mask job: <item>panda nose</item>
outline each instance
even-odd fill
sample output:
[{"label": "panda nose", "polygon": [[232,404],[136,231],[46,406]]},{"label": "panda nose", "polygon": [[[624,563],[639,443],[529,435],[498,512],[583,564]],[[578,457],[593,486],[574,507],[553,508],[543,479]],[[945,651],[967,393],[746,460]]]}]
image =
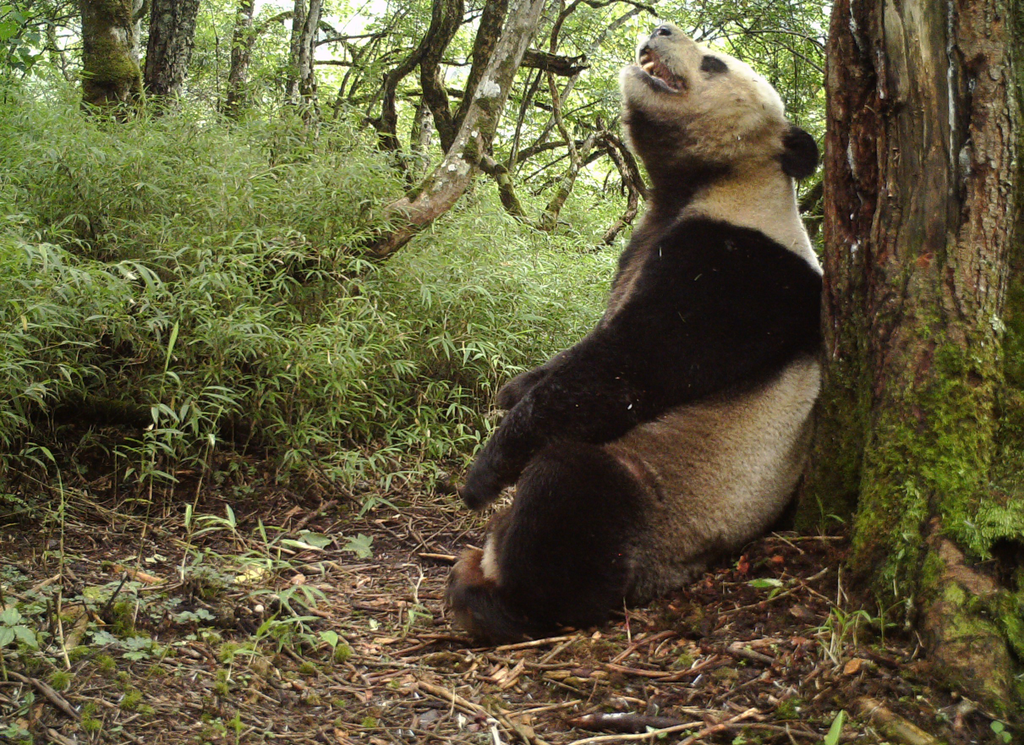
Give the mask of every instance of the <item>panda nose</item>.
[{"label": "panda nose", "polygon": [[672,35],[672,30],[668,25],[663,25],[654,29],[651,35],[651,38],[662,36],[668,36]]}]

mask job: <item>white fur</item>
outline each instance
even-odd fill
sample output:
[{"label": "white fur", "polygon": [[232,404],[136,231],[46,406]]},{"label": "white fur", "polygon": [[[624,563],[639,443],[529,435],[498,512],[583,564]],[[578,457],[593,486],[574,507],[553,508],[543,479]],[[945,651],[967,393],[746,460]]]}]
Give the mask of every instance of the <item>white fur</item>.
[{"label": "white fur", "polygon": [[481,572],[485,578],[496,583],[500,583],[500,572],[497,554],[496,540],[494,530],[488,534],[480,564]]},{"label": "white fur", "polygon": [[658,497],[647,502],[647,530],[641,531],[644,545],[638,546],[633,595],[644,599],[691,581],[715,555],[736,549],[768,528],[779,516],[789,500],[803,469],[810,430],[810,415],[820,387],[820,368],[816,360],[806,359],[794,363],[762,388],[731,399],[707,402],[681,407],[657,420],[640,426],[605,447]]},{"label": "white fur", "polygon": [[799,213],[793,181],[775,165],[750,173],[739,172],[727,179],[717,182],[697,195],[680,214],[681,219],[701,216],[730,223],[739,226],[758,230],[788,249],[801,256],[821,275],[822,271]]},{"label": "white fur", "polygon": [[[708,164],[730,166],[731,174],[696,194],[681,213],[680,218],[703,216],[758,230],[804,258],[820,273],[821,269],[800,218],[792,179],[782,172],[778,158],[782,151],[782,138],[790,126],[785,117],[784,103],[769,82],[745,63],[729,55],[697,44],[676,27],[666,23],[672,34],[655,36],[643,43],[637,53],[646,46],[674,76],[685,83],[679,91],[657,91],[645,82],[646,75],[637,65],[624,68],[620,80],[625,107],[640,109],[679,132],[680,146],[687,156]],[[726,63],[726,73],[706,73],[699,70],[704,55],[711,55]]]}]

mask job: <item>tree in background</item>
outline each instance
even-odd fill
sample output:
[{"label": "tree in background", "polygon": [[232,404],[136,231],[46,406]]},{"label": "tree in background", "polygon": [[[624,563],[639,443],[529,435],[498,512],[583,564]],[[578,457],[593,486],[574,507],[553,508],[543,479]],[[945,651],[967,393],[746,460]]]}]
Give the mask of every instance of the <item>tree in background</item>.
[{"label": "tree in background", "polygon": [[314,69],[314,54],[317,43],[317,32],[319,27],[322,9],[322,0],[295,0],[292,18],[292,28],[288,69],[285,94],[286,101],[291,104],[304,106],[307,110],[316,109],[316,79]]},{"label": "tree in background", "polygon": [[142,74],[139,63],[140,26],[146,7],[144,0],[81,0],[82,69],[81,73],[83,105],[104,108],[127,104],[133,106],[140,104],[143,98]]},{"label": "tree in background", "polygon": [[147,95],[160,101],[172,99],[178,95],[185,80],[192,52],[200,0],[151,0],[152,5],[143,79],[143,84]]},{"label": "tree in background", "polygon": [[912,10],[876,0],[839,0],[834,4],[829,44],[825,217],[825,332],[829,353],[818,436],[803,511],[804,523],[816,522],[824,515],[853,516],[853,549],[849,564],[887,611],[914,624],[940,677],[994,707],[1024,700],[1020,674],[1024,651],[1024,411],[1021,394],[1024,264],[1021,93],[1024,81],[1024,6],[1017,0],[959,0]]},{"label": "tree in background", "polygon": [[[414,192],[388,205],[386,212],[399,226],[378,239],[370,249],[375,258],[384,258],[403,246],[422,228],[452,207],[468,186],[479,164],[482,154],[489,150],[505,106],[513,80],[526,50],[536,30],[546,0],[514,0],[500,37],[496,43],[456,135],[441,162]],[[439,110],[433,110],[436,121]]]}]

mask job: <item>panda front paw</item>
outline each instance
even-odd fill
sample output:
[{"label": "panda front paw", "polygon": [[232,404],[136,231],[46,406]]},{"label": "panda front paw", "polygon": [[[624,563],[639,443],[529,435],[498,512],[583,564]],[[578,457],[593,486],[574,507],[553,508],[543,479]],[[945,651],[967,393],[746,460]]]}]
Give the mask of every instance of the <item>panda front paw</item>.
[{"label": "panda front paw", "polygon": [[494,469],[489,464],[486,458],[478,457],[473,464],[459,493],[465,504],[472,509],[477,510],[482,509],[498,498],[505,484]]}]

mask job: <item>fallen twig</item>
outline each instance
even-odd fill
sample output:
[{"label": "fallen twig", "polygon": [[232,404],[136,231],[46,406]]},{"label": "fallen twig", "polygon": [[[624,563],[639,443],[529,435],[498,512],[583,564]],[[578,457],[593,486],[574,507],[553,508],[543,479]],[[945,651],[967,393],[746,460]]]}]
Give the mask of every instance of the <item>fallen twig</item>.
[{"label": "fallen twig", "polygon": [[38,690],[55,706],[62,712],[76,721],[81,721],[81,714],[73,708],[57,691],[45,683],[36,679],[25,676],[13,671],[8,671],[9,676],[34,687]]},{"label": "fallen twig", "polygon": [[775,659],[772,657],[745,647],[743,642],[734,642],[727,647],[726,651],[730,656],[770,665],[775,664]]},{"label": "fallen twig", "polygon": [[[650,730],[645,733],[605,735],[585,738],[573,742],[569,745],[588,745],[592,743],[609,742],[630,742],[658,738],[670,734],[695,729],[705,724],[703,721],[693,721],[659,729]],[[687,745],[698,739],[722,730],[727,729],[734,723],[760,713],[757,708],[750,708],[720,723],[706,727],[683,741],[682,745]]]},{"label": "fallen twig", "polygon": [[507,730],[517,736],[528,745],[548,745],[530,729],[510,719],[502,711],[491,712],[482,706],[460,696],[454,692],[421,679],[416,682],[418,688],[433,696],[446,700],[466,713],[499,723]]},{"label": "fallen twig", "polygon": [[577,634],[570,634],[561,636],[551,637],[512,644],[498,646],[493,649],[497,652],[520,650],[552,645],[557,643],[576,638]]},{"label": "fallen twig", "polygon": [[891,738],[907,745],[940,745],[940,741],[934,737],[888,709],[878,700],[867,697],[861,697],[855,701],[855,708],[859,717],[866,719],[879,729],[886,737]]},{"label": "fallen twig", "polygon": [[717,724],[709,726],[682,741],[681,745],[689,745],[697,740],[720,731],[731,729],[731,725],[737,722],[748,718],[760,713],[758,709],[754,708],[750,708],[729,719]]},{"label": "fallen twig", "polygon": [[422,559],[429,559],[449,564],[453,564],[457,561],[458,557],[454,555],[428,552],[421,552],[416,555]]},{"label": "fallen twig", "polygon": [[686,724],[685,720],[669,717],[647,715],[631,712],[619,712],[613,713],[595,712],[567,720],[570,725],[577,728],[592,731],[607,731],[631,733],[646,732],[650,729],[664,729]]}]

